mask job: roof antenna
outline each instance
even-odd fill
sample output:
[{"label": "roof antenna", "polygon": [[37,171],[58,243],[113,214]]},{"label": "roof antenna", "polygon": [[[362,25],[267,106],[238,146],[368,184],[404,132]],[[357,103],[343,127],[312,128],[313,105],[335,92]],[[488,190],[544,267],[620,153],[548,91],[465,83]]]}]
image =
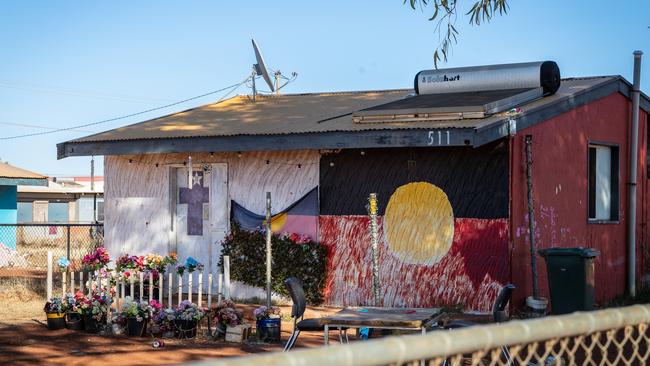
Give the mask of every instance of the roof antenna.
[{"label": "roof antenna", "polygon": [[[252,81],[253,97],[253,102],[255,102],[257,92],[255,80],[256,76],[262,76],[272,92],[279,94],[279,90],[285,86],[290,82],[296,79],[298,74],[296,72],[292,72],[291,78],[287,78],[282,75],[281,71],[278,70],[274,72],[275,84],[271,79],[260,50],[254,39],[251,39],[256,58],[256,62],[253,66],[251,77]],[[280,80],[282,79],[286,80],[284,84],[280,85]]]}]

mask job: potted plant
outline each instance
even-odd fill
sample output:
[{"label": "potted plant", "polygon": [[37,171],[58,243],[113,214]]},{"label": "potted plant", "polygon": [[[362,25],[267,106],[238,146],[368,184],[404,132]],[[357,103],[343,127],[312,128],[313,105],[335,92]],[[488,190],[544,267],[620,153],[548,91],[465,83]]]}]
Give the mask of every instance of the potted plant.
[{"label": "potted plant", "polygon": [[281,338],[281,312],[279,307],[273,306],[269,308],[266,306],[260,306],[252,312],[256,319],[256,331],[258,340],[265,342],[280,342]]},{"label": "potted plant", "polygon": [[100,324],[104,323],[109,309],[104,299],[97,295],[95,295],[89,298],[85,296],[81,303],[84,322],[84,328],[87,332],[96,333],[100,330]]},{"label": "potted plant", "polygon": [[176,318],[176,310],[169,308],[158,311],[153,318],[153,325],[155,328],[155,330],[151,332],[158,334],[165,338],[172,338],[175,336],[176,324],[175,326]]},{"label": "potted plant", "polygon": [[243,313],[237,309],[234,302],[230,300],[225,300],[218,304],[216,309],[215,322],[217,326],[217,335],[222,334],[226,336],[226,340],[239,342],[246,338],[250,330],[250,325],[245,324],[243,320]]},{"label": "potted plant", "polygon": [[196,336],[196,330],[198,323],[205,315],[205,310],[192,303],[188,300],[183,300],[176,309],[176,318],[175,323],[179,332],[178,337],[181,339],[192,338]]},{"label": "potted plant", "polygon": [[[219,336],[220,335],[225,336],[227,327],[231,320],[233,311],[237,315],[235,303],[231,300],[225,299],[218,303],[214,311],[215,322],[216,326],[216,335]],[[232,310],[225,310],[230,309]]]},{"label": "potted plant", "polygon": [[53,330],[61,329],[65,328],[66,324],[65,317],[66,306],[64,301],[60,298],[53,298],[46,302],[44,307],[44,311],[46,314],[47,321],[47,325],[48,329]]},{"label": "potted plant", "polygon": [[66,315],[66,328],[73,330],[83,330],[84,328],[83,314],[81,306],[81,302],[85,297],[82,292],[79,291],[75,294],[67,294],[65,298],[65,304],[67,308]]},{"label": "potted plant", "polygon": [[130,336],[145,336],[148,321],[153,315],[156,308],[160,310],[160,304],[153,300],[149,303],[145,302],[140,302],[132,299],[131,297],[127,296],[121,309],[122,317],[126,319],[127,329],[127,334]]}]

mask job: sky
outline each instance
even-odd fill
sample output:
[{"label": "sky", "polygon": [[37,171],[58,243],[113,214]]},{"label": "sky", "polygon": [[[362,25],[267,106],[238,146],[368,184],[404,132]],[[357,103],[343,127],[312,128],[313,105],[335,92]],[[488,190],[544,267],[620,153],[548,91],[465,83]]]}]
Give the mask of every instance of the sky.
[{"label": "sky", "polygon": [[[414,74],[421,70],[433,68],[433,52],[441,41],[429,19],[431,8],[413,10],[401,0],[257,1],[113,1],[107,2],[69,1],[64,2],[16,0],[0,2],[0,160],[50,176],[90,175],[90,157],[56,158],[56,144],[61,142],[216,101],[224,94],[219,93],[179,105],[134,117],[75,130],[8,140],[3,138],[96,122],[154,108],[239,83],[248,76],[255,61],[250,39],[254,37],[261,48],[269,68],[282,71],[286,76],[296,71],[299,77],[284,89],[283,93],[412,88]],[[510,0],[509,13],[480,26],[470,26],[465,15],[473,0],[459,1],[460,14],[455,21],[460,34],[447,63],[440,64],[439,68],[546,60],[557,61],[563,76],[621,75],[632,80],[633,50],[647,51],[642,66],[641,89],[649,95],[650,86],[650,0],[609,1],[567,1],[563,0],[523,1]],[[100,175],[103,168],[102,159],[98,156],[96,166]],[[251,90],[242,86],[235,94],[248,94]]]}]

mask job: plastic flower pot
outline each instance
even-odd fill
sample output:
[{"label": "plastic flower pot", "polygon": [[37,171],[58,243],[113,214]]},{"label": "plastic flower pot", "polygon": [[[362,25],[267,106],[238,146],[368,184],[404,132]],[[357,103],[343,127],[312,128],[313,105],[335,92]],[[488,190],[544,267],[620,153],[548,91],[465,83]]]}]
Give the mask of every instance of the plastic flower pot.
[{"label": "plastic flower pot", "polygon": [[137,318],[128,318],[127,321],[127,335],[130,336],[145,336],[147,322],[143,319],[139,321],[138,320]]},{"label": "plastic flower pot", "polygon": [[100,324],[96,319],[92,317],[92,314],[83,314],[84,328],[86,332],[93,333],[98,333],[100,329]]},{"label": "plastic flower pot", "polygon": [[197,331],[197,320],[181,320],[176,320],[176,325],[178,333],[178,339],[185,339],[192,338],[196,337]]},{"label": "plastic flower pot", "polygon": [[68,329],[75,330],[84,330],[84,320],[82,314],[75,312],[69,312],[67,313],[66,314],[66,326]]},{"label": "plastic flower pot", "polygon": [[281,318],[265,318],[257,321],[256,326],[256,332],[258,340],[264,342],[271,342],[275,343],[281,341]]},{"label": "plastic flower pot", "polygon": [[66,326],[65,313],[46,313],[47,323],[47,325],[48,329],[53,330],[64,329]]}]

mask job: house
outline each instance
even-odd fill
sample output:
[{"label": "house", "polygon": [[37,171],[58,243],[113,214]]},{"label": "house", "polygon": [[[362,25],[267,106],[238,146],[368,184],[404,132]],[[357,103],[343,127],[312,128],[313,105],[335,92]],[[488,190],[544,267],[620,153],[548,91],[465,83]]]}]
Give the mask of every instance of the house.
[{"label": "house", "polygon": [[22,223],[90,223],[103,221],[103,177],[75,176],[77,177],[54,177],[48,180],[46,186],[29,186],[19,185],[17,189],[17,222]]},{"label": "house", "polygon": [[[417,307],[458,303],[468,310],[489,310],[499,289],[510,281],[517,286],[514,301],[518,307],[531,292],[526,141],[531,140],[533,166],[534,238],[538,248],[583,246],[596,248],[602,253],[596,260],[596,297],[601,303],[626,292],[628,179],[632,85],[619,75],[561,79],[555,63],[529,63],[422,72],[416,77],[414,89],[256,96],[256,101],[245,95],[59,144],[57,157],[105,155],[105,242],[111,254],[177,251],[181,258],[191,255],[203,259],[214,271],[222,242],[231,221],[264,215],[266,192],[271,192],[273,213],[300,206],[276,231],[304,231],[329,249],[326,304],[355,305],[371,303],[369,223],[365,206],[369,192],[378,193],[380,212],[380,281],[384,305]],[[638,145],[636,264],[633,278],[640,279],[647,272],[648,200],[647,140],[650,99],[641,94]],[[539,268],[541,294],[549,296],[542,259]]]},{"label": "house", "polygon": [[[0,224],[17,224],[17,188],[19,185],[24,186],[42,186],[47,184],[47,177],[9,164],[5,162],[0,162]],[[0,243],[12,250],[16,250],[16,227],[10,227],[0,231]]]}]

